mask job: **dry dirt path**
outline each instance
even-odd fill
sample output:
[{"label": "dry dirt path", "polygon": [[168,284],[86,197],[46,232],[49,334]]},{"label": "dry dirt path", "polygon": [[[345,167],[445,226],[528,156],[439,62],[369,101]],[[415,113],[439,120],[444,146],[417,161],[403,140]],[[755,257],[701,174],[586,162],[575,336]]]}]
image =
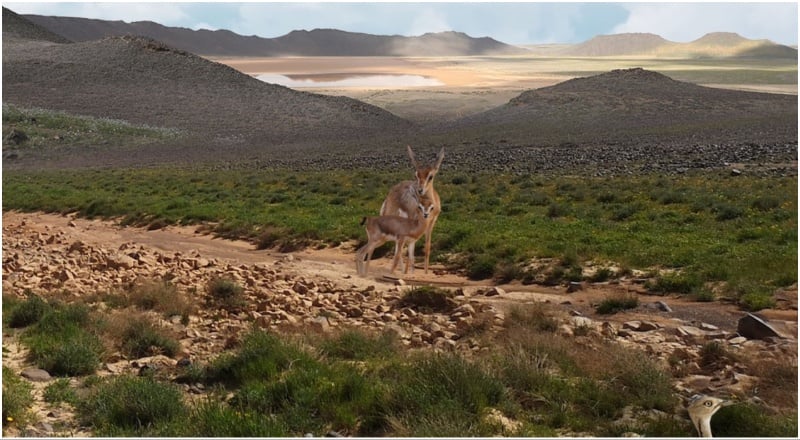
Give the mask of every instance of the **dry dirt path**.
[{"label": "dry dirt path", "polygon": [[[3,212],[3,226],[23,225],[32,231],[42,234],[57,231],[66,235],[62,241],[81,241],[92,246],[115,249],[131,243],[164,252],[201,256],[207,259],[217,259],[235,265],[270,264],[281,261],[299,277],[324,278],[352,285],[357,291],[374,286],[379,290],[392,289],[401,273],[389,277],[390,258],[379,259],[371,263],[369,277],[363,278],[356,275],[352,246],[346,244],[338,248],[311,249],[285,254],[270,250],[256,250],[252,244],[244,241],[220,239],[198,231],[198,227],[184,226],[170,226],[163,229],[150,231],[140,228],[120,226],[112,221],[86,219],[54,214],[36,213]],[[738,319],[745,314],[735,305],[719,303],[700,303],[679,297],[647,295],[643,288],[629,281],[618,283],[604,283],[585,285],[577,292],[567,293],[565,287],[525,286],[518,283],[496,285],[505,292],[500,296],[480,297],[504,308],[512,304],[539,301],[546,301],[567,306],[587,315],[592,315],[593,305],[616,293],[637,293],[642,305],[638,309],[617,315],[594,317],[602,320],[621,321],[646,318],[668,326],[676,326],[676,320],[706,322],[734,332]],[[419,268],[411,275],[402,277],[407,285],[434,285],[451,288],[460,288],[469,296],[496,286],[489,281],[477,282],[446,272],[434,265],[430,274],[425,274]],[[779,296],[779,308],[760,312],[763,317],[771,320],[797,322],[797,296],[794,290]],[[670,314],[660,313],[653,304],[660,301],[667,303],[674,311]]]}]

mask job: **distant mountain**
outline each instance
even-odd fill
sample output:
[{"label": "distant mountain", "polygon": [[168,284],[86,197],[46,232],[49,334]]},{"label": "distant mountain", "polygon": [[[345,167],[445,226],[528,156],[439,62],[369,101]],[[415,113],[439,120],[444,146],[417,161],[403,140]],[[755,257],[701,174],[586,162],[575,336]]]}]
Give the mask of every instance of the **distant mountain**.
[{"label": "distant mountain", "polygon": [[495,54],[518,54],[529,53],[524,49],[509,45],[487,37],[474,38],[460,32],[449,32],[431,33],[415,37],[374,35],[341,31],[332,29],[298,30],[276,38],[266,38],[239,35],[227,30],[208,31],[164,26],[150,21],[128,22],[69,17],[25,15],[30,21],[76,42],[95,40],[111,36],[138,35],[161,41],[172,47],[201,55],[213,56],[432,56],[484,55]]},{"label": "distant mountain", "polygon": [[679,43],[668,41],[657,35],[646,33],[629,33],[597,36],[585,42],[559,49],[556,55],[585,57],[602,56],[644,56],[686,58],[720,58],[739,57],[762,58],[780,58],[797,59],[797,49],[782,45],[776,44],[768,40],[750,40],[735,33],[717,32],[708,34],[694,41],[687,43]]},{"label": "distant mountain", "polygon": [[657,35],[649,33],[632,33],[630,34],[625,34],[603,35],[597,36],[587,41],[564,49],[561,53],[565,55],[580,56],[605,56],[628,55],[648,53],[656,52],[657,48],[670,42]]},{"label": "distant mountain", "polygon": [[57,43],[69,43],[71,41],[36,24],[4,7],[2,9],[2,25],[3,39],[14,38],[33,40],[46,41]]}]

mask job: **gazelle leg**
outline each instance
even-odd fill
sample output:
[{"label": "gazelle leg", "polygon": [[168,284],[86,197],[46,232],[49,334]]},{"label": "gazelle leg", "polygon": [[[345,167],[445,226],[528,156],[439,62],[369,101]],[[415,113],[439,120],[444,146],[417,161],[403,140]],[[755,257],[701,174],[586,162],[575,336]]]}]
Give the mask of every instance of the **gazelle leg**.
[{"label": "gazelle leg", "polygon": [[431,248],[431,239],[432,231],[437,220],[439,216],[435,216],[431,221],[427,228],[425,235],[426,235],[425,242],[425,254],[424,271],[426,275],[428,273],[430,252]]},{"label": "gazelle leg", "polygon": [[[402,255],[402,248],[405,242],[404,240],[399,240],[395,243],[397,243],[398,252],[396,252],[393,261],[391,268],[390,273],[394,273],[395,270],[397,266],[398,265]],[[406,269],[407,271],[407,266]]]},{"label": "gazelle leg", "polygon": [[408,259],[407,264],[405,269],[405,273],[409,273],[409,270],[413,275],[414,269],[415,258],[414,256],[415,246],[416,240],[413,241],[409,240],[407,241],[408,249]]}]

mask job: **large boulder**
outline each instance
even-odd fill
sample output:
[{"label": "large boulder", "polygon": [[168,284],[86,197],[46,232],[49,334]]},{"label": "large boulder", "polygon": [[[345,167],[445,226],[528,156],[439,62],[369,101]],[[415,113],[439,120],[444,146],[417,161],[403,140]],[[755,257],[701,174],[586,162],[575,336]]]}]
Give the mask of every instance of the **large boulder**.
[{"label": "large boulder", "polygon": [[774,337],[781,338],[782,336],[769,324],[764,320],[753,314],[748,313],[738,321],[737,331],[740,335],[749,339],[763,339],[769,337]]}]

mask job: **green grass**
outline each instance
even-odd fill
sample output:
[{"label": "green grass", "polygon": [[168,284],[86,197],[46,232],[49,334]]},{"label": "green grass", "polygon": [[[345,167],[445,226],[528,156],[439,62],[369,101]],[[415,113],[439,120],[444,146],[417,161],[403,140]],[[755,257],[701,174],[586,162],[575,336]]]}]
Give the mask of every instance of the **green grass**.
[{"label": "green grass", "polygon": [[14,130],[24,133],[27,139],[15,146],[16,148],[33,149],[47,149],[60,145],[68,146],[81,145],[116,145],[123,143],[128,146],[139,145],[162,140],[177,139],[181,134],[176,130],[136,125],[120,120],[73,115],[63,112],[33,108],[24,108],[4,103],[2,111],[3,140]]},{"label": "green grass", "polygon": [[77,406],[79,417],[82,422],[92,425],[95,429],[94,435],[105,436],[158,436],[158,431],[171,422],[185,415],[187,410],[180,390],[174,385],[157,381],[148,377],[117,376],[103,380],[92,388],[88,397],[81,400]]},{"label": "green grass", "polygon": [[24,380],[16,373],[12,370],[4,365],[2,369],[2,425],[4,429],[4,435],[6,426],[24,426],[26,422],[30,420],[32,416],[29,410],[34,401],[31,392],[33,388],[31,384]]},{"label": "green grass", "polygon": [[[94,372],[100,363],[104,348],[98,335],[95,320],[86,306],[81,304],[67,304],[53,303],[47,311],[36,321],[30,324],[22,334],[21,341],[30,348],[29,357],[33,363],[53,375],[64,376],[86,375]],[[34,303],[42,301],[31,295],[25,302]]]},{"label": "green grass", "polygon": [[[433,235],[433,259],[474,278],[526,279],[525,264],[535,258],[554,258],[571,263],[549,275],[550,284],[584,279],[580,265],[586,261],[608,261],[632,269],[671,269],[653,285],[654,290],[686,294],[696,293],[707,282],[724,282],[732,292],[757,292],[732,294],[750,309],[766,306],[773,289],[792,284],[797,278],[797,178],[785,177],[730,176],[720,172],[674,176],[631,176],[595,178],[516,176],[504,175],[440,176],[436,183],[444,207]],[[151,169],[21,172],[3,173],[3,208],[27,211],[76,212],[87,217],[118,218],[127,225],[215,223],[214,231],[222,236],[244,238],[262,246],[278,246],[286,250],[317,243],[335,245],[348,240],[365,241],[365,234],[358,222],[363,215],[377,212],[388,188],[408,176],[404,174],[360,171],[309,172],[156,168]]]}]

